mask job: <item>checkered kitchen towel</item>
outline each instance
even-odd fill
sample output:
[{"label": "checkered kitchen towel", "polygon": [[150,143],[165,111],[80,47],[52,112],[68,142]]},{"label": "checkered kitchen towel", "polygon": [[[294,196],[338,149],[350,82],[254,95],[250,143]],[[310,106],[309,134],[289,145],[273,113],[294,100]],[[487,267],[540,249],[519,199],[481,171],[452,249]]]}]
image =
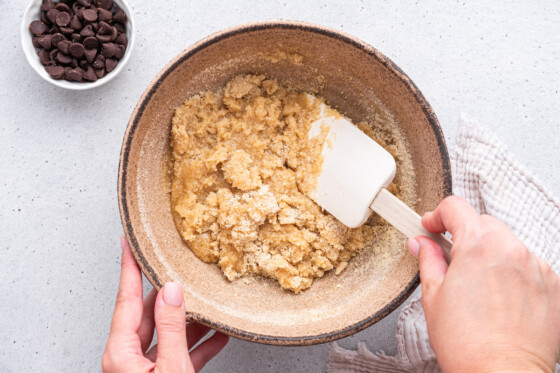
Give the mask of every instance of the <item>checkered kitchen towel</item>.
[{"label": "checkered kitchen towel", "polygon": [[[534,254],[546,260],[556,273],[560,273],[560,202],[542,184],[540,180],[527,171],[489,130],[462,118],[456,153],[452,160],[453,184],[453,193],[467,199],[479,213],[486,213],[495,217],[506,223]],[[357,351],[346,350],[334,343],[329,356],[328,373],[363,373],[367,372],[382,373],[432,373],[441,372],[429,341],[425,318],[419,294],[402,310],[398,319],[396,336],[398,347],[398,356],[388,356],[381,352],[375,354],[369,351],[363,342],[359,344]],[[556,373],[560,373],[560,365],[556,365]]]}]

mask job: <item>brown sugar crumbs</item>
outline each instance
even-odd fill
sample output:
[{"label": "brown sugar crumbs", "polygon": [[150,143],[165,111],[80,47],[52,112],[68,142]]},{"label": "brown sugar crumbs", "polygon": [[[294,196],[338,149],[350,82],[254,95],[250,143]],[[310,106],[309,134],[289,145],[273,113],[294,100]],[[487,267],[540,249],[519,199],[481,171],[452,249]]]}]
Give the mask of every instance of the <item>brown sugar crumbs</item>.
[{"label": "brown sugar crumbs", "polygon": [[[196,256],[207,263],[217,263],[229,281],[240,277],[258,275],[276,279],[282,287],[297,293],[311,286],[314,279],[333,269],[337,275],[345,268],[352,257],[371,242],[380,225],[367,224],[355,229],[349,229],[305,195],[315,184],[322,165],[321,151],[326,132],[309,139],[309,132],[312,122],[319,118],[319,100],[310,100],[306,93],[291,90],[262,75],[240,75],[229,81],[225,87],[217,92],[205,92],[188,99],[176,110],[172,125],[172,157],[173,163],[171,189],[172,212],[178,231]],[[393,192],[399,192],[393,184]]]}]

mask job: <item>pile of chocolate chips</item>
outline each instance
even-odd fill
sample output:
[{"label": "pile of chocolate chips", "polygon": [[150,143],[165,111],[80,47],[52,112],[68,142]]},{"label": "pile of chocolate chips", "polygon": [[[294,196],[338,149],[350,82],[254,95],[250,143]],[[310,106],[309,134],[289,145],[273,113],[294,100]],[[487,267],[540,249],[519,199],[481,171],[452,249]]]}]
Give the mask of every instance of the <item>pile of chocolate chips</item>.
[{"label": "pile of chocolate chips", "polygon": [[111,0],[62,0],[56,3],[51,0],[42,0],[40,20],[35,20],[30,23],[29,28],[32,34],[32,41],[37,51],[40,61],[49,75],[54,79],[62,79],[79,82],[93,82],[114,70],[125,53],[127,45],[126,30],[127,15],[118,5]]}]

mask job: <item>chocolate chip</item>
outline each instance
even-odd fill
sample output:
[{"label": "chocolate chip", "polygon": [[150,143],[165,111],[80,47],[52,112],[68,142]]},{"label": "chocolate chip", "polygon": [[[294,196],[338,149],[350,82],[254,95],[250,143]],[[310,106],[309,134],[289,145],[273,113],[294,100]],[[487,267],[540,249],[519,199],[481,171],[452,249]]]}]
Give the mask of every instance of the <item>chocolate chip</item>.
[{"label": "chocolate chip", "polygon": [[49,72],[55,65],[51,64],[47,64],[49,65],[45,65],[44,70],[45,68],[45,72],[46,70],[48,74]]},{"label": "chocolate chip", "polygon": [[128,21],[126,13],[121,9],[120,8],[113,16],[113,20],[114,20],[123,24],[124,24]]},{"label": "chocolate chip", "polygon": [[54,24],[56,22],[56,18],[57,16],[60,12],[54,8],[47,11],[47,18],[48,18],[50,22]]},{"label": "chocolate chip", "polygon": [[79,19],[77,15],[74,15],[71,20],[69,24],[70,28],[75,29],[73,30],[78,30],[82,29],[83,26]]},{"label": "chocolate chip", "polygon": [[60,3],[55,3],[55,9],[59,10],[61,12],[68,12],[70,11],[70,7],[66,4],[63,2],[58,2]]},{"label": "chocolate chip", "polygon": [[49,34],[39,37],[38,42],[39,45],[48,51],[49,50],[52,48],[52,35]]},{"label": "chocolate chip", "polygon": [[50,20],[47,17],[46,12],[42,12],[41,15],[41,21],[47,25],[51,25],[52,24]]},{"label": "chocolate chip", "polygon": [[72,44],[73,43],[69,40],[64,40],[59,43],[58,44],[58,49],[59,49],[65,54],[69,54],[70,52],[70,44]]},{"label": "chocolate chip", "polygon": [[55,5],[55,9],[61,12],[65,12],[70,13],[70,8],[67,4],[60,2]]},{"label": "chocolate chip", "polygon": [[89,38],[85,38],[83,43],[85,48],[88,49],[97,49],[99,44],[97,39],[94,37],[87,37]]},{"label": "chocolate chip", "polygon": [[120,8],[114,1],[113,4],[110,10],[113,13],[111,14],[115,14],[119,9],[120,11]]},{"label": "chocolate chip", "polygon": [[32,39],[32,43],[35,48],[40,48],[40,46],[38,42],[38,38],[39,39],[37,36],[33,36]]},{"label": "chocolate chip", "polygon": [[126,28],[122,23],[114,22],[112,26],[116,28],[118,32],[122,32],[122,33],[126,32]]},{"label": "chocolate chip", "polygon": [[60,27],[64,27],[70,24],[71,18],[68,12],[60,12],[56,17],[56,24]]},{"label": "chocolate chip", "polygon": [[102,54],[107,58],[114,57],[116,53],[117,49],[117,45],[113,43],[106,43],[102,44],[101,54]]},{"label": "chocolate chip", "polygon": [[64,69],[64,79],[66,80],[70,80],[69,73],[69,71],[73,68],[69,66],[65,66]]},{"label": "chocolate chip", "polygon": [[94,69],[94,71],[96,75],[99,79],[103,77],[105,74],[105,69]]},{"label": "chocolate chip", "polygon": [[29,28],[32,34],[36,35],[34,36],[39,36],[46,32],[48,30],[47,29],[46,25],[42,22],[38,20],[37,20],[30,22]]},{"label": "chocolate chip", "polygon": [[82,38],[79,34],[73,33],[70,38],[71,41],[74,42],[82,42]]},{"label": "chocolate chip", "polygon": [[96,33],[96,37],[100,43],[106,43],[112,41],[111,35],[103,35],[98,33],[97,35]]},{"label": "chocolate chip", "polygon": [[69,48],[69,51],[71,55],[77,58],[80,58],[84,56],[85,52],[85,50],[84,45],[77,43],[72,43]]},{"label": "chocolate chip", "polygon": [[75,68],[79,66],[79,63],[77,58],[75,57],[72,58],[71,67],[74,68]]},{"label": "chocolate chip", "polygon": [[80,36],[81,36],[84,38],[95,36],[94,30],[93,32],[91,25],[86,25],[80,32]]},{"label": "chocolate chip", "polygon": [[88,67],[83,74],[83,79],[90,81],[96,81],[97,79],[97,77],[92,67]]},{"label": "chocolate chip", "polygon": [[66,35],[70,35],[75,32],[74,31],[72,28],[67,27],[60,27],[60,32]]},{"label": "chocolate chip", "polygon": [[98,54],[92,64],[93,67],[97,69],[100,69],[105,67],[105,58],[103,55],[99,54]]},{"label": "chocolate chip", "polygon": [[115,55],[116,58],[120,60],[124,55],[126,50],[126,47],[122,45],[117,45],[117,49]]},{"label": "chocolate chip", "polygon": [[85,69],[91,65],[85,60],[81,60],[79,63],[80,68]]},{"label": "chocolate chip", "polygon": [[92,9],[84,9],[82,13],[85,21],[88,22],[95,22],[97,19],[97,11]]},{"label": "chocolate chip", "polygon": [[51,62],[52,61],[54,64],[56,61],[56,55],[58,54],[59,50],[56,48],[49,52],[49,57]]},{"label": "chocolate chip", "polygon": [[41,7],[40,6],[41,11],[47,12],[49,10],[54,8],[55,6],[54,2],[51,0],[43,0]]},{"label": "chocolate chip", "polygon": [[98,22],[94,22],[90,24],[92,28],[92,30],[96,33],[97,33],[99,25]]},{"label": "chocolate chip", "polygon": [[61,32],[59,27],[55,24],[48,30],[48,33],[52,34],[59,33]]},{"label": "chocolate chip", "polygon": [[89,7],[91,4],[91,0],[78,0],[76,3],[84,7]]},{"label": "chocolate chip", "polygon": [[102,8],[101,7],[98,11],[98,19],[101,21],[108,22],[112,20],[112,13],[108,10],[106,10]]},{"label": "chocolate chip", "polygon": [[99,22],[99,27],[97,32],[102,35],[110,35],[112,31],[112,30],[111,26],[107,23],[103,21],[101,22]]},{"label": "chocolate chip", "polygon": [[59,80],[63,78],[64,76],[64,68],[61,66],[54,65],[50,65],[45,67],[45,69],[50,76],[54,79]]},{"label": "chocolate chip", "polygon": [[45,69],[50,76],[54,79],[58,80],[63,78],[64,76],[64,68],[61,66],[53,65],[49,65],[45,67]]},{"label": "chocolate chip", "polygon": [[84,7],[79,4],[77,2],[72,5],[72,9],[77,17],[81,20],[83,20],[83,13]]},{"label": "chocolate chip", "polygon": [[120,33],[116,39],[115,38],[115,43],[118,44],[122,45],[126,47],[127,45],[127,41],[126,34],[122,33],[121,34]]},{"label": "chocolate chip", "polygon": [[41,64],[46,65],[51,61],[48,51],[46,49],[42,49],[39,53],[39,57]]},{"label": "chocolate chip", "polygon": [[113,4],[112,0],[97,0],[96,3],[98,7],[106,10],[110,10]]},{"label": "chocolate chip", "polygon": [[66,40],[66,37],[60,33],[57,32],[57,33],[52,36],[51,41],[53,48],[58,48],[58,43],[59,45],[61,41],[62,42]]},{"label": "chocolate chip", "polygon": [[69,69],[68,75],[71,80],[76,81],[82,81],[83,77],[83,72],[81,68],[75,68],[70,70]]},{"label": "chocolate chip", "polygon": [[68,55],[64,53],[61,51],[59,51],[56,56],[56,61],[57,61],[62,64],[69,64],[72,62],[72,58]]},{"label": "chocolate chip", "polygon": [[111,37],[111,41],[115,41],[118,36],[118,30],[114,27],[112,27]]},{"label": "chocolate chip", "polygon": [[90,50],[86,50],[85,53],[86,59],[88,63],[93,63],[97,54],[97,50],[95,49],[88,49]]},{"label": "chocolate chip", "polygon": [[107,58],[105,61],[105,66],[107,73],[109,73],[113,71],[116,67],[118,63],[118,61],[114,59],[110,58]]}]

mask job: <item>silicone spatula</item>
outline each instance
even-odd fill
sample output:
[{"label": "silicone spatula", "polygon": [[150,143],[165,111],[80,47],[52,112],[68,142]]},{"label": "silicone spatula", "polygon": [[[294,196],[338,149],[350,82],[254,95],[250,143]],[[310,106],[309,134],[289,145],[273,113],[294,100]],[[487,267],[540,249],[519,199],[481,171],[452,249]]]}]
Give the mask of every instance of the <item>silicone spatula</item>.
[{"label": "silicone spatula", "polygon": [[[308,196],[319,205],[348,227],[355,228],[364,224],[374,211],[409,238],[421,235],[430,237],[443,248],[449,262],[452,242],[442,234],[431,234],[421,225],[421,217],[412,209],[386,189],[392,181],[396,172],[396,164],[392,155],[376,142],[351,123],[350,120],[338,114],[321,102],[321,114],[319,119],[313,122],[309,134],[312,138],[326,127],[329,131],[322,149],[323,160],[322,169],[315,188]],[[309,100],[318,100],[314,96],[308,95]]]}]

